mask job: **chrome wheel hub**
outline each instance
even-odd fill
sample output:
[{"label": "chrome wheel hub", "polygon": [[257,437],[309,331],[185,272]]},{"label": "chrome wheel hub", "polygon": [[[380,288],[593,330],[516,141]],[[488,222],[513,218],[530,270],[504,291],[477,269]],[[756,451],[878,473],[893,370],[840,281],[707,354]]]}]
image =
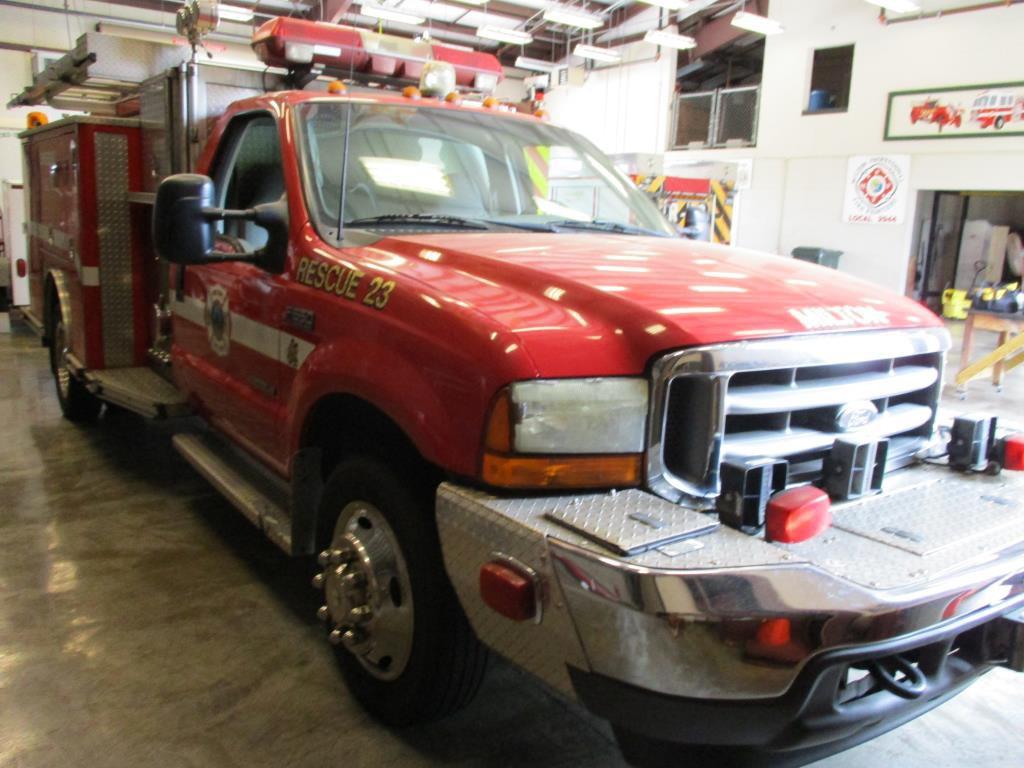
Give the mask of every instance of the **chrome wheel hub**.
[{"label": "chrome wheel hub", "polygon": [[408,663],[413,641],[413,616],[412,593],[406,564],[393,531],[382,514],[374,505],[361,501],[354,501],[345,506],[338,519],[330,547],[319,554],[318,561],[321,571],[314,576],[313,585],[324,590],[325,601],[317,616],[331,627],[329,638],[333,644],[342,644],[375,677],[385,680],[397,679]]}]

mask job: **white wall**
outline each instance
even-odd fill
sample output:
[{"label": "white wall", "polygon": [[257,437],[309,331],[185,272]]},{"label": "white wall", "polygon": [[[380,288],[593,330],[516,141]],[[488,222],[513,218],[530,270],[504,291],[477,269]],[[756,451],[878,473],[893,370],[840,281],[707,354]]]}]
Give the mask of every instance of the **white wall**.
[{"label": "white wall", "polygon": [[[640,42],[614,48],[623,55],[623,64],[615,66],[601,65],[587,73],[585,84],[556,86],[545,97],[546,108],[553,123],[581,133],[610,154],[633,152],[646,153],[663,153],[668,145],[668,132],[677,57],[674,52]],[[577,67],[582,65],[583,59],[571,56],[568,62]],[[657,25],[657,13],[651,11],[651,28]]]},{"label": "white wall", "polygon": [[[767,39],[756,149],[668,153],[665,167],[694,157],[719,159],[754,158],[752,189],[743,192],[734,232],[738,245],[786,254],[797,245],[816,245],[845,251],[841,269],[903,291],[913,238],[914,207],[918,190],[1024,190],[1024,137],[904,141],[883,141],[888,92],[898,90],[1024,80],[1024,67],[1018,54],[1024,29],[1024,6],[1018,5],[946,17],[885,25],[878,22],[877,8],[861,0],[771,0],[769,15],[785,24],[785,33]],[[841,219],[847,159],[860,154],[911,154],[909,209],[903,225],[844,224]],[[846,113],[805,115],[813,49],[854,43],[855,47],[849,109]]]}]

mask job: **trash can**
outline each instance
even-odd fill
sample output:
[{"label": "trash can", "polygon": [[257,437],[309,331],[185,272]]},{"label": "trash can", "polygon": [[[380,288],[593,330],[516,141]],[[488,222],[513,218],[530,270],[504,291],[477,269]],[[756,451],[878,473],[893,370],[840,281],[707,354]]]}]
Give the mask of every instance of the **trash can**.
[{"label": "trash can", "polygon": [[836,269],[838,268],[839,259],[843,252],[841,251],[815,247],[796,247],[791,252],[793,257],[800,260]]}]

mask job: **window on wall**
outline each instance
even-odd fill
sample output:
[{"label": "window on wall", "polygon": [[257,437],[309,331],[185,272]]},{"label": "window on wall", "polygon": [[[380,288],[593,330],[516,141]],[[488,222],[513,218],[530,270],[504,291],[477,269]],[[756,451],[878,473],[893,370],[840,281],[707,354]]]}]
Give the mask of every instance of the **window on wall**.
[{"label": "window on wall", "polygon": [[854,49],[853,45],[815,49],[813,56],[810,90],[805,114],[828,112],[846,111],[848,107]]}]

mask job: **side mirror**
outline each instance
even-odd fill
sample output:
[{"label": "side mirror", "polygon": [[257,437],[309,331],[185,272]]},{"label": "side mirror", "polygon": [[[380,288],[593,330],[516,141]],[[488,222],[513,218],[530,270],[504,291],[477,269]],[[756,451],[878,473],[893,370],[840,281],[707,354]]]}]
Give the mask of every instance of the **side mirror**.
[{"label": "side mirror", "polygon": [[[154,209],[153,230],[155,248],[160,258],[182,266],[233,261],[251,262],[270,272],[278,273],[283,271],[289,239],[289,217],[286,197],[248,209],[238,210],[214,208],[214,184],[209,177],[196,174],[178,174],[167,177],[158,188]],[[267,230],[268,236],[265,246],[254,253],[225,253],[214,250],[215,236],[215,221],[219,220],[248,220]]]},{"label": "side mirror", "polygon": [[155,248],[160,258],[172,263],[184,265],[205,263],[213,248],[215,231],[213,221],[216,217],[210,215],[214,200],[214,183],[209,177],[196,174],[178,174],[167,177],[158,188],[154,209],[153,228]]}]

